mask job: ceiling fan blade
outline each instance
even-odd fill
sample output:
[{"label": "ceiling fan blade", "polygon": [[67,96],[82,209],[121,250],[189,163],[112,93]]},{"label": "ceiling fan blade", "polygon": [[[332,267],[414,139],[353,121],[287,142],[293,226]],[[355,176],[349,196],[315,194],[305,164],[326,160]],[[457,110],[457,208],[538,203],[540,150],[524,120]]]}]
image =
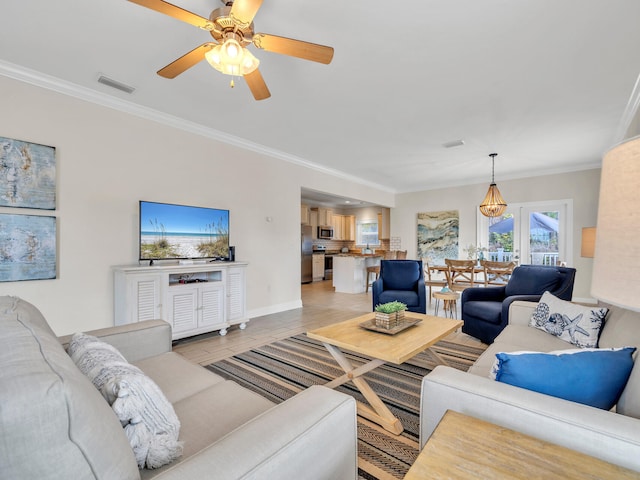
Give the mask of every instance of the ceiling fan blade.
[{"label": "ceiling fan blade", "polygon": [[244,79],[245,79],[253,95],[256,100],[262,100],[270,97],[271,95],[269,90],[259,70],[255,69],[254,71],[248,74],[244,75]]},{"label": "ceiling fan blade", "polygon": [[205,58],[204,55],[215,46],[215,44],[208,42],[197,47],[161,69],[156,73],[165,78],[173,79]]},{"label": "ceiling fan blade", "polygon": [[234,0],[229,15],[236,24],[243,26],[249,26],[252,22],[257,12],[261,5],[263,0]]},{"label": "ceiling fan blade", "polygon": [[258,33],[253,36],[253,42],[258,48],[277,53],[297,57],[303,59],[325,64],[329,64],[333,57],[334,49],[330,47],[302,41],[268,34]]},{"label": "ceiling fan blade", "polygon": [[210,20],[171,4],[162,0],[128,0],[131,2],[148,8],[167,15],[197,27],[207,30],[212,30],[214,27]]}]

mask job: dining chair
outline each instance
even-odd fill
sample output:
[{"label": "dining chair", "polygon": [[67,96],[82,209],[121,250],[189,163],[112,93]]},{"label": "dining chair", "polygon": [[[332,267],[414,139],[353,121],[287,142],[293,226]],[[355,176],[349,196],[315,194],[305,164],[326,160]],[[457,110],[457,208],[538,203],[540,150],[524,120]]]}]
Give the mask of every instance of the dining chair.
[{"label": "dining chair", "polygon": [[497,285],[503,286],[508,282],[514,269],[517,265],[515,261],[505,262],[483,260],[480,262],[484,272],[484,286]]},{"label": "dining chair", "polygon": [[435,267],[429,264],[427,259],[422,259],[424,272],[425,286],[428,287],[428,305],[431,306],[432,291],[432,287],[441,287],[448,286],[448,282],[446,279],[446,274],[444,279],[433,278],[431,274],[439,273],[441,270],[441,268]]},{"label": "dining chair", "polygon": [[475,286],[475,269],[476,263],[472,260],[467,260],[445,259],[445,263],[449,269],[446,270],[448,285],[452,291],[462,291],[467,288]]}]

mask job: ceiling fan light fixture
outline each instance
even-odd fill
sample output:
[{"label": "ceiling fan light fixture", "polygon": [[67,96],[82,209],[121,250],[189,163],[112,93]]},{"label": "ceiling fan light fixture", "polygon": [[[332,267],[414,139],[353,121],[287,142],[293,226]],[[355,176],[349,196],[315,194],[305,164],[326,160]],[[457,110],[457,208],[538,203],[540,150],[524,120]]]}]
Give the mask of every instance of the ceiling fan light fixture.
[{"label": "ceiling fan light fixture", "polygon": [[492,159],[492,180],[487,193],[479,208],[480,212],[485,216],[490,217],[497,217],[502,215],[506,209],[507,205],[498,188],[494,180],[494,165],[496,153],[493,153],[489,155]]},{"label": "ceiling fan light fixture", "polygon": [[250,73],[257,69],[259,65],[259,60],[247,49],[243,47],[233,38],[229,38],[221,45],[217,45],[212,49],[205,53],[205,58],[212,67],[224,74],[235,76],[242,76]]},{"label": "ceiling fan light fixture", "polygon": [[259,64],[259,60],[247,49],[243,47],[243,55],[241,65],[241,70],[243,75],[248,74],[252,72],[258,68]]}]

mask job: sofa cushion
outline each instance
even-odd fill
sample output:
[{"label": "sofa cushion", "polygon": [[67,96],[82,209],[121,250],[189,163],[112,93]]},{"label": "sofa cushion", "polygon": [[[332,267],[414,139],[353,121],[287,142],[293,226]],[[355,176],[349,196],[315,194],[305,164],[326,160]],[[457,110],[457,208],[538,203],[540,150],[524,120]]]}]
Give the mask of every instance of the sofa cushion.
[{"label": "sofa cushion", "polygon": [[135,362],[134,365],[138,367],[158,385],[169,401],[173,404],[218,383],[225,381],[224,378],[199,365],[192,363],[181,355],[174,352],[168,352],[163,354],[154,356]]},{"label": "sofa cushion", "polygon": [[557,269],[542,266],[538,267],[532,266],[527,266],[526,271],[519,268],[515,269],[508,283],[505,288],[505,296],[524,295],[542,295],[545,291],[552,290],[562,281],[562,275]]},{"label": "sofa cushion", "polygon": [[[629,345],[640,347],[640,312],[636,312],[618,307],[609,305],[601,305],[608,307],[609,311],[599,341],[600,348],[618,347]],[[616,411],[624,415],[640,418],[640,366],[635,364],[625,389],[620,398],[616,406]]]},{"label": "sofa cushion", "polygon": [[240,386],[232,381],[223,381],[177,402],[174,406],[182,425],[182,438],[184,442],[184,455],[171,464],[156,470],[145,470],[141,472],[143,479],[149,479],[160,473],[165,469],[170,468],[212,444],[240,426],[276,405],[258,394]]},{"label": "sofa cushion", "polygon": [[546,353],[540,352],[501,352],[497,354],[492,374],[496,381],[599,408],[609,410],[616,404],[626,384],[634,364],[632,356],[636,350],[635,346],[618,349],[573,349]]},{"label": "sofa cushion", "polygon": [[468,301],[464,303],[464,309],[465,317],[472,317],[476,319],[480,319],[483,321],[494,324],[498,324],[501,322],[502,302],[484,301]]},{"label": "sofa cushion", "polygon": [[509,324],[500,334],[496,339],[480,356],[469,369],[468,372],[480,376],[488,376],[495,362],[495,355],[500,352],[532,351],[547,352],[571,348],[571,346],[564,341],[558,338],[540,330],[531,328],[527,325],[517,325]]},{"label": "sofa cushion", "polygon": [[420,298],[417,292],[409,290],[385,290],[380,293],[378,299],[380,304],[382,304],[394,301],[398,301],[403,303],[410,307],[420,305]]},{"label": "sofa cushion", "polygon": [[122,480],[139,478],[139,472],[126,437],[116,416],[88,379],[80,372],[66,353],[39,311],[32,305],[14,297],[0,297],[0,429],[3,438],[11,441],[0,441],[0,469],[2,478],[49,478],[53,479],[86,478]]},{"label": "sofa cushion", "polygon": [[597,346],[600,333],[608,309],[603,307],[578,305],[558,298],[546,291],[542,296],[531,317],[529,325],[533,327],[547,332],[581,348],[592,348]]},{"label": "sofa cushion", "polygon": [[90,335],[79,333],[73,336],[69,345],[69,353],[78,367],[92,382],[111,406],[123,426],[132,448],[139,467],[158,468],[173,461],[182,454],[182,444],[178,441],[180,423],[172,405],[166,398],[158,386],[137,367],[128,363],[114,347]]}]

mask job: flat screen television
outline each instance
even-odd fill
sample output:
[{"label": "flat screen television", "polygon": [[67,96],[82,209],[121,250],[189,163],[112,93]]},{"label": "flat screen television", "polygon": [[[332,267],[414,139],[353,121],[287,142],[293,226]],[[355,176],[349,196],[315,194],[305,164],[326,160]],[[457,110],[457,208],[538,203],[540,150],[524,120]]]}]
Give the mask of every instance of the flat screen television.
[{"label": "flat screen television", "polygon": [[229,210],[143,201],[139,201],[139,260],[173,260],[205,258],[210,259],[227,259],[229,255]]}]

